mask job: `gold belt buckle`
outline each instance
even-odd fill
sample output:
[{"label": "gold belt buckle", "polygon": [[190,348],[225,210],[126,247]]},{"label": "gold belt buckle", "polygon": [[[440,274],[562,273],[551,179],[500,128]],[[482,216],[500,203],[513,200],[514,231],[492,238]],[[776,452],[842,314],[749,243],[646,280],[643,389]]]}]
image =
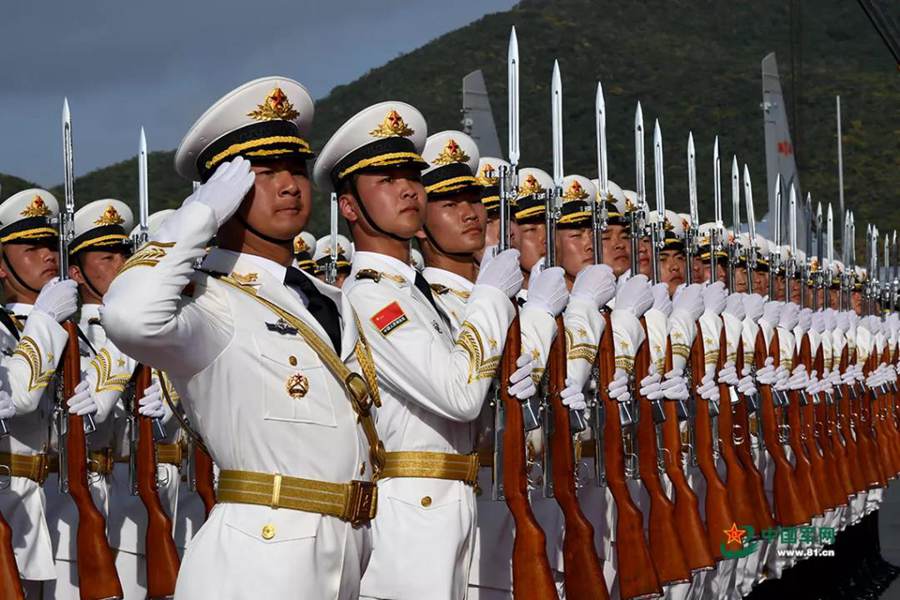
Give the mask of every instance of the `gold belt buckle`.
[{"label": "gold belt buckle", "polygon": [[374,518],[377,510],[377,486],[373,482],[353,480],[350,484],[350,493],[348,507],[348,520],[355,527],[367,522]]},{"label": "gold belt buckle", "polygon": [[33,465],[33,473],[37,476],[33,479],[40,485],[43,485],[49,475],[50,467],[49,455],[44,453],[36,455],[36,460]]}]

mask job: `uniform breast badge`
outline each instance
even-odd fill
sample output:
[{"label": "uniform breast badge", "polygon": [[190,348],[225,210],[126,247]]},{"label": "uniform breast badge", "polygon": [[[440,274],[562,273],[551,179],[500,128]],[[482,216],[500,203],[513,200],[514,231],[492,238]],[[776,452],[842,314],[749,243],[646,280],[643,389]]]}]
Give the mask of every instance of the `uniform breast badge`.
[{"label": "uniform breast badge", "polygon": [[295,373],[288,378],[285,384],[285,389],[290,396],[295,399],[301,399],[306,395],[309,389],[309,382],[307,377],[301,373]]},{"label": "uniform breast badge", "polygon": [[283,319],[279,318],[276,322],[272,323],[267,322],[265,323],[268,330],[276,332],[282,335],[296,335],[299,331]]}]

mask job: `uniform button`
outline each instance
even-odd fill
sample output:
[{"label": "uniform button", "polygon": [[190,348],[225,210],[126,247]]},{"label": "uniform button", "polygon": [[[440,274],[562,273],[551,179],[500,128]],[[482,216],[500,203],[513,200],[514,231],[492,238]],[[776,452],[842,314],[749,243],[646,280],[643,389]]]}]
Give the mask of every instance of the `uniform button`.
[{"label": "uniform button", "polygon": [[290,355],[288,360],[291,366],[296,366],[298,361],[297,360],[296,356],[292,355]]},{"label": "uniform button", "polygon": [[261,534],[264,540],[271,540],[275,535],[275,526],[271,524],[267,524],[263,526]]},{"label": "uniform button", "polygon": [[424,496],[421,500],[421,504],[422,506],[427,508],[428,507],[432,504],[432,498],[429,496]]}]

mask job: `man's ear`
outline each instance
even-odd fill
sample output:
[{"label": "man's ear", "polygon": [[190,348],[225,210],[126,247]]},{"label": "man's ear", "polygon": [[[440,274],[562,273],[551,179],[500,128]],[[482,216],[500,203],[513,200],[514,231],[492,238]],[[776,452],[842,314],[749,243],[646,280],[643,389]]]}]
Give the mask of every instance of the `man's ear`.
[{"label": "man's ear", "polygon": [[345,194],[341,194],[338,199],[338,204],[341,215],[343,217],[347,220],[349,224],[354,223],[360,219],[359,210],[354,197],[351,194],[347,193]]},{"label": "man's ear", "polygon": [[69,265],[68,270],[69,278],[75,281],[80,285],[85,283],[85,280],[82,271],[80,267],[76,265]]}]

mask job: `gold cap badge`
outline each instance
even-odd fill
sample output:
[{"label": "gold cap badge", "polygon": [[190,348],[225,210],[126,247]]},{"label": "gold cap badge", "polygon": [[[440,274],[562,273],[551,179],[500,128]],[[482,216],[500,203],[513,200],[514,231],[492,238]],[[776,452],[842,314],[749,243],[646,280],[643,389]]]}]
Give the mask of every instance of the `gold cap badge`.
[{"label": "gold cap badge", "polygon": [[489,163],[485,163],[482,167],[477,178],[476,177],[478,183],[483,186],[490,186],[495,185],[499,182],[499,178],[497,174],[497,170],[495,166]]},{"label": "gold cap badge", "polygon": [[451,138],[437,157],[432,162],[432,164],[440,166],[456,163],[462,163],[467,162],[470,158],[459,145],[456,141]]},{"label": "gold cap badge", "polygon": [[310,248],[306,241],[305,241],[301,235],[297,235],[294,241],[294,253],[297,254],[304,252],[309,252]]},{"label": "gold cap badge", "polygon": [[31,202],[22,210],[20,214],[25,217],[37,217],[48,216],[51,212],[44,201],[39,195],[35,195]]},{"label": "gold cap badge", "polygon": [[103,226],[120,225],[125,222],[113,205],[109,205],[98,219],[94,221],[95,225]]},{"label": "gold cap badge", "polygon": [[385,117],[381,124],[370,132],[370,135],[377,137],[392,137],[394,136],[407,137],[413,134],[415,131],[408,127],[399,113],[395,110],[391,110]]},{"label": "gold cap badge", "polygon": [[589,196],[582,186],[576,179],[572,183],[562,196],[564,201],[579,200],[583,200]]},{"label": "gold cap badge", "polygon": [[256,109],[247,114],[247,116],[259,121],[278,120],[294,120],[299,116],[299,112],[295,110],[293,105],[280,87],[275,87],[262,103],[258,105]]},{"label": "gold cap badge", "polygon": [[519,196],[524,196],[541,193],[543,189],[536,177],[532,174],[529,174],[519,188]]}]

